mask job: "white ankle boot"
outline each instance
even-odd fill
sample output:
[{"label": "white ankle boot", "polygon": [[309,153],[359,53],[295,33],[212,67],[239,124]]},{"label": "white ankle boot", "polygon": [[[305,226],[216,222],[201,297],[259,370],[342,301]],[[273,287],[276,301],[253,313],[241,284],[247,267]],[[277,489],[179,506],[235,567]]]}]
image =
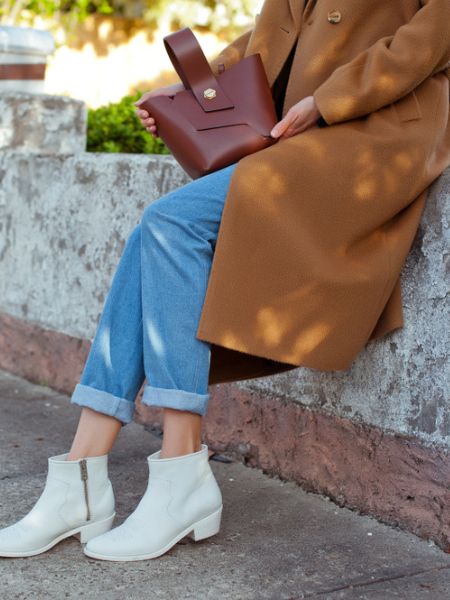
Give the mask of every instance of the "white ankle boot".
[{"label": "white ankle boot", "polygon": [[73,535],[77,536],[83,544],[93,537],[97,536],[111,528],[115,514],[114,510],[115,502],[111,483],[108,477],[107,468],[108,455],[93,457],[66,462],[67,453],[48,458],[48,473],[45,487],[37,502],[28,514],[15,524],[0,530],[0,557],[22,557],[31,556],[45,552],[62,540]]},{"label": "white ankle boot", "polygon": [[134,512],[118,527],[90,540],[84,548],[84,554],[93,558],[115,561],[129,561],[155,558],[165,553],[185,536],[189,535],[197,541],[219,533],[222,509],[222,495],[209,463],[207,445],[202,443],[202,449],[197,452],[177,457],[160,459],[160,451],[147,457],[149,472],[149,479],[146,491]]}]

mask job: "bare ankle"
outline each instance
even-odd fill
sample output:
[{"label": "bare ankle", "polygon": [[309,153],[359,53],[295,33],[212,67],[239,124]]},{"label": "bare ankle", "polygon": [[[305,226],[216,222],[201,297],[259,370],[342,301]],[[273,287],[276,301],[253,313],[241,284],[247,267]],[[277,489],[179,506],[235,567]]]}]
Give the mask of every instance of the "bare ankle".
[{"label": "bare ankle", "polygon": [[166,408],[164,411],[164,433],[162,446],[160,454],[160,458],[170,458],[194,453],[201,450],[201,436],[202,416],[198,414],[187,411]]},{"label": "bare ankle", "polygon": [[196,444],[187,444],[179,445],[175,444],[164,446],[161,448],[160,454],[160,458],[172,458],[197,452],[201,450],[201,441]]},{"label": "bare ankle", "polygon": [[121,422],[114,418],[104,414],[99,413],[84,406],[82,410],[77,430],[66,460],[78,460],[84,458],[106,455],[110,452],[122,426]]},{"label": "bare ankle", "polygon": [[65,460],[68,461],[72,461],[95,457],[104,455],[99,453],[91,452],[72,452],[67,455],[67,456]]}]

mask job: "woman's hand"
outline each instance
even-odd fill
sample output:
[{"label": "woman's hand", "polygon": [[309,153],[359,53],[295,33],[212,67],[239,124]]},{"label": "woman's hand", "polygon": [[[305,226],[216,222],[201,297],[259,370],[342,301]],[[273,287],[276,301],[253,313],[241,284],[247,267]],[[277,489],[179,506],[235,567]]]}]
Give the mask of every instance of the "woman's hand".
[{"label": "woman's hand", "polygon": [[138,101],[134,103],[136,107],[136,114],[140,119],[142,124],[146,129],[150,133],[155,137],[157,137],[157,126],[153,117],[149,114],[147,110],[139,108],[140,104],[150,97],[161,95],[173,95],[176,93],[185,89],[184,85],[182,83],[179,83],[164,87],[145,93]]},{"label": "woman's hand", "polygon": [[277,138],[283,139],[297,134],[304,131],[315,124],[321,116],[316,104],[313,96],[308,96],[303,99],[291,107],[286,114],[283,119],[278,122],[271,131],[271,136]]}]

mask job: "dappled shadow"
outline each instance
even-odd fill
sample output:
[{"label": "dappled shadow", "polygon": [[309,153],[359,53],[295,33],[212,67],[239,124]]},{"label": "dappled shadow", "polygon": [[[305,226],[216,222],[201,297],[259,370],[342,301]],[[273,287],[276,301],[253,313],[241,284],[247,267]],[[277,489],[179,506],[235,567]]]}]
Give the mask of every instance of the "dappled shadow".
[{"label": "dappled shadow", "polygon": [[[361,118],[322,128],[314,127],[243,159],[233,175],[215,258],[216,265],[211,274],[213,280],[199,329],[199,337],[230,349],[291,364],[326,370],[346,369],[366,343],[379,322],[387,333],[398,326],[401,315],[401,296],[396,285],[420,221],[424,198],[422,192],[442,172],[443,162],[432,162],[428,153],[440,123],[433,124],[435,102],[428,101],[433,91],[426,82],[416,90],[424,117],[402,122],[392,104]],[[395,292],[388,320],[382,310]],[[222,364],[220,377],[226,376],[226,368]],[[231,371],[234,356],[229,354]],[[214,382],[218,371],[210,376]]]}]

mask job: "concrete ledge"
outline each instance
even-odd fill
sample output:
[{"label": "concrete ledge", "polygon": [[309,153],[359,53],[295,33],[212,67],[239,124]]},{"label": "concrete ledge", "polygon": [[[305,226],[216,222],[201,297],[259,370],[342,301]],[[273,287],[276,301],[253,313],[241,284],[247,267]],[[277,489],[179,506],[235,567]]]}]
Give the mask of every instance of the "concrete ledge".
[{"label": "concrete ledge", "polygon": [[[378,428],[307,408],[279,396],[239,388],[235,383],[211,386],[211,397],[204,423],[204,440],[213,450],[230,452],[244,464],[298,483],[306,490],[325,494],[340,505],[376,517],[382,522],[408,530],[423,538],[432,540],[446,552],[450,552],[450,454],[444,449],[427,447],[411,436],[389,435]],[[36,326],[23,320],[0,313],[0,368],[70,395],[79,379],[91,342]],[[146,407],[140,403],[141,392],[136,403],[136,421],[149,426],[161,426],[162,410]]]},{"label": "concrete ledge", "polygon": [[[110,283],[127,237],[140,218],[146,205],[189,180],[170,156],[84,153],[52,156],[14,151],[0,154],[0,311],[78,339],[92,339]],[[450,230],[446,208],[450,194],[450,168],[431,187],[420,227],[402,273],[401,281],[405,326],[382,339],[370,343],[346,373],[327,373],[301,368],[271,377],[256,379],[240,384],[242,388],[283,396],[302,405],[375,426],[387,432],[415,436],[426,444],[450,447],[450,417],[448,407],[448,374],[450,339],[448,324],[448,241]]]},{"label": "concrete ledge", "polygon": [[1,91],[0,96],[0,150],[18,150],[42,154],[69,153],[84,152],[86,148],[86,132],[87,114],[86,107],[82,101],[59,96],[13,91]]}]

